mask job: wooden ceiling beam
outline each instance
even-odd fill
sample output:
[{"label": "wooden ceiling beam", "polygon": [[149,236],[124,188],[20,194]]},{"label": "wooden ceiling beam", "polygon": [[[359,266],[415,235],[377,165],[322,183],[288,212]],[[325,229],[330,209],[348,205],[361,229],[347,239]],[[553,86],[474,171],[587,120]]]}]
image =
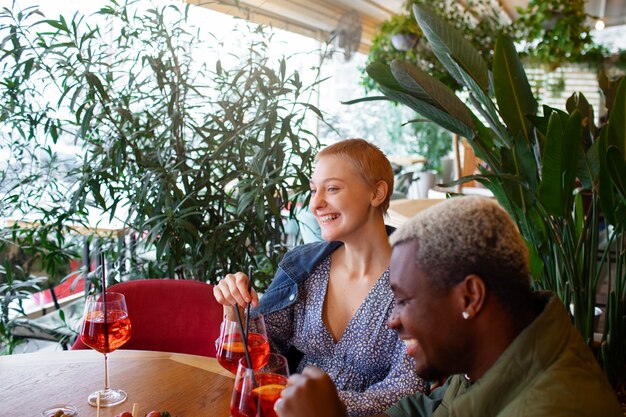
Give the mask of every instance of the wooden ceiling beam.
[{"label": "wooden ceiling beam", "polygon": [[[227,14],[239,17],[260,24],[270,24],[275,27],[312,37],[323,42],[329,39],[343,13],[347,12],[351,8],[335,3],[331,4],[318,2],[312,2],[308,0],[251,0],[239,1],[239,7],[232,1],[226,1],[186,0],[187,3],[207,8]],[[360,52],[368,53],[371,44],[371,39],[377,32],[380,22],[371,16],[360,14],[362,27]]]}]

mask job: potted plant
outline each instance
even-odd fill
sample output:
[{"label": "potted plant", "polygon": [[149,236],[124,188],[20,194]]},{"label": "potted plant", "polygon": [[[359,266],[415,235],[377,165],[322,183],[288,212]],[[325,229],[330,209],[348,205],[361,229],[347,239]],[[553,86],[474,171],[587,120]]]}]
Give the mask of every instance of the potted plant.
[{"label": "potted plant", "polygon": [[452,136],[450,132],[431,122],[422,120],[412,123],[413,133],[414,133],[412,142],[414,146],[413,148],[417,154],[423,156],[426,160],[422,167],[422,172],[433,172],[441,177],[443,168],[442,164],[442,160],[449,155],[452,149]]},{"label": "potted plant", "polygon": [[[478,51],[457,31],[427,7],[415,6],[414,10],[418,23],[440,61],[454,78],[469,91],[471,108],[461,101],[453,91],[413,64],[405,61],[369,64],[367,70],[386,97],[404,104],[449,130],[468,138],[477,156],[486,163],[479,174],[458,181],[477,180],[490,190],[517,223],[530,251],[531,270],[537,287],[554,290],[566,305],[573,305],[573,323],[593,350],[611,382],[617,386],[624,376],[626,353],[625,316],[626,264],[626,146],[626,82],[604,84],[609,114],[607,124],[595,126],[593,110],[581,94],[572,94],[564,111],[545,106],[541,115],[512,40],[501,36],[496,43],[491,70]],[[605,268],[608,272],[609,287],[605,322],[598,339],[594,339],[595,306],[599,282]],[[606,232],[606,242],[601,243],[602,234]]]},{"label": "potted plant", "polygon": [[[136,256],[130,276],[180,278],[215,282],[228,271],[255,268],[256,286],[261,290],[270,280],[285,247],[282,221],[302,193],[309,190],[307,176],[320,141],[305,127],[310,117],[322,114],[308,101],[315,84],[304,83],[297,72],[289,70],[289,58],[269,59],[270,33],[259,27],[238,28],[238,35],[250,38],[246,54],[235,57],[189,23],[190,7],[172,4],[150,8],[112,1],[92,16],[43,18],[36,8],[18,10],[16,5],[0,11],[2,38],[0,61],[4,79],[0,112],[2,150],[16,156],[2,174],[2,216],[15,218],[25,213],[38,218],[32,233],[63,237],[72,225],[93,228],[88,214],[98,211],[122,224],[120,228],[150,254],[144,260]],[[74,144],[79,157],[75,163],[61,164],[51,144],[58,141]],[[115,271],[124,266],[116,240],[103,246]],[[29,232],[28,228],[1,229],[2,239],[16,241]],[[63,252],[47,249],[49,260]],[[40,166],[50,167],[42,172],[31,168]],[[50,163],[37,159],[40,155]]]},{"label": "potted plant", "polygon": [[438,183],[445,183],[451,181],[450,172],[447,172],[447,177],[443,179],[443,169],[444,159],[448,156],[452,149],[452,136],[450,132],[434,123],[421,119],[411,123],[413,134],[407,148],[412,152],[424,157],[426,161],[421,164],[419,171],[415,173],[416,186],[418,191],[417,194],[418,198],[428,198],[428,190],[432,189]]},{"label": "potted plant", "polygon": [[381,31],[385,31],[389,32],[392,46],[397,50],[403,52],[409,51],[415,47],[421,34],[414,20],[410,15],[393,15],[389,21],[384,22],[381,26]]}]

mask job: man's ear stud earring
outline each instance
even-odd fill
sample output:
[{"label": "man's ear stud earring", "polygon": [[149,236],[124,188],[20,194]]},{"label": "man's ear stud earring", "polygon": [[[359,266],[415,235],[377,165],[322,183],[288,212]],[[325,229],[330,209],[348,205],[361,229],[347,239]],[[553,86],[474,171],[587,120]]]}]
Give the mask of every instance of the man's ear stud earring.
[{"label": "man's ear stud earring", "polygon": [[464,311],[463,310],[462,315],[463,319],[467,320],[469,317],[470,316],[468,312]]}]

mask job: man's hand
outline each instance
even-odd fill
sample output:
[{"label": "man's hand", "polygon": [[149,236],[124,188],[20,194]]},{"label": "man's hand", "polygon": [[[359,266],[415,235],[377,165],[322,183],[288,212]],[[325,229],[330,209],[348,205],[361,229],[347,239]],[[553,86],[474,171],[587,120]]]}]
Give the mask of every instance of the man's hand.
[{"label": "man's hand", "polygon": [[281,398],[276,402],[275,409],[279,417],[346,417],[345,407],[339,398],[335,387],[331,379],[327,374],[315,367],[307,366],[301,374],[292,375],[289,379],[287,387],[282,391]]}]

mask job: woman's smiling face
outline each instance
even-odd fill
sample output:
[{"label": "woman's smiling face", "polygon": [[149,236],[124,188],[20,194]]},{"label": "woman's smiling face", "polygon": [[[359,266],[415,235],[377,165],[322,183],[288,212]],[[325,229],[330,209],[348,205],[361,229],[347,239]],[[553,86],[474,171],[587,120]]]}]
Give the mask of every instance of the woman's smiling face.
[{"label": "woman's smiling face", "polygon": [[339,240],[343,241],[348,236],[358,230],[368,221],[373,208],[371,202],[374,195],[374,187],[370,186],[351,163],[334,155],[322,156],[318,161],[310,182],[311,195],[310,204],[310,210],[316,217],[321,229],[323,239],[327,241]]}]

